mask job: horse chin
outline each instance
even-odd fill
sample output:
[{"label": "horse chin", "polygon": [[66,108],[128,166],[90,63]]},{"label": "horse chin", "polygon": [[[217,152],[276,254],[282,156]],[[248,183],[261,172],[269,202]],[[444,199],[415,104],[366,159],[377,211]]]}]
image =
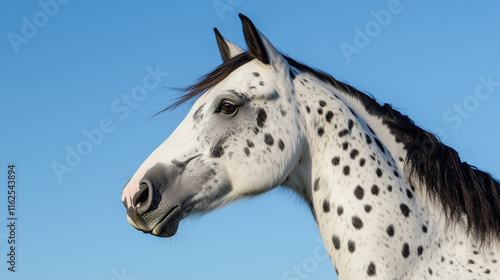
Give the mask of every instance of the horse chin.
[{"label": "horse chin", "polygon": [[150,233],[153,235],[160,237],[170,237],[174,236],[178,229],[180,222],[182,218],[182,208],[178,205],[172,208],[164,217],[153,229]]}]

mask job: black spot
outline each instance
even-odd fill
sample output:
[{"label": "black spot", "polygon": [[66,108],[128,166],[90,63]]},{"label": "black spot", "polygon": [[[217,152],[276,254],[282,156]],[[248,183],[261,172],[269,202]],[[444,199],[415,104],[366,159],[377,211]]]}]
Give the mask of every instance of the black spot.
[{"label": "black spot", "polygon": [[344,211],[342,206],[338,206],[337,209],[337,213],[339,216],[343,216],[342,215]]},{"label": "black spot", "polygon": [[371,144],[372,142],[372,141],[371,137],[367,134],[365,134],[367,144]]},{"label": "black spot", "polygon": [[350,174],[350,167],[346,165],[346,166],[343,167],[343,174],[347,176],[348,175]]},{"label": "black spot", "polygon": [[370,213],[372,209],[372,206],[368,204],[367,203],[364,207],[364,209],[366,213]]},{"label": "black spot", "polygon": [[349,143],[347,142],[343,142],[342,145],[343,150],[347,150],[349,145]]},{"label": "black spot", "polygon": [[317,131],[319,136],[322,136],[324,133],[325,132],[323,128],[321,127],[319,127]]},{"label": "black spot", "polygon": [[212,156],[218,158],[220,158],[224,153],[224,149],[221,144],[220,142],[214,146],[212,147],[211,152]]},{"label": "black spot", "polygon": [[389,187],[387,187],[389,192],[392,192],[392,188],[394,188],[390,185],[387,186]]},{"label": "black spot", "polygon": [[247,145],[249,148],[253,148],[254,147],[254,143],[252,141],[248,140],[247,141]]},{"label": "black spot", "polygon": [[352,130],[354,123],[352,119],[349,119],[348,124],[348,129],[351,130]]},{"label": "black spot", "polygon": [[408,258],[410,254],[410,250],[409,245],[408,243],[404,243],[403,246],[401,253],[402,251],[402,255],[404,258]]},{"label": "black spot", "polygon": [[323,203],[323,210],[326,214],[327,213],[330,211],[330,206],[329,201],[325,199]]},{"label": "black spot", "polygon": [[404,161],[402,157],[400,157],[397,159],[401,162],[403,162]]},{"label": "black spot", "polygon": [[333,235],[332,239],[335,249],[339,250],[340,249],[340,245],[341,245],[339,237],[335,235]]},{"label": "black spot", "polygon": [[379,168],[377,168],[376,171],[377,176],[380,177],[384,174],[383,173],[381,169]]},{"label": "black spot", "polygon": [[418,256],[421,256],[423,252],[423,248],[424,247],[420,246],[417,248],[417,252]]},{"label": "black spot", "polygon": [[352,219],[352,223],[355,228],[359,230],[360,229],[363,227],[363,223],[361,219],[357,216],[353,216]]},{"label": "black spot", "polygon": [[488,269],[487,269],[483,272],[486,274],[490,274],[491,271]]},{"label": "black spot", "polygon": [[255,126],[253,130],[255,134],[258,134],[259,133],[259,129],[256,127]]},{"label": "black spot", "polygon": [[274,140],[272,136],[269,134],[265,134],[264,139],[264,141],[267,145],[272,146],[274,144]]},{"label": "black spot", "polygon": [[257,117],[257,123],[258,127],[263,128],[265,121],[266,123],[267,115],[264,109],[260,108],[258,108]]},{"label": "black spot", "polygon": [[400,203],[400,207],[402,214],[406,217],[408,217],[410,213],[410,209],[409,208],[406,204],[402,203],[401,205]]},{"label": "black spot", "polygon": [[339,165],[340,159],[337,155],[336,157],[333,157],[332,162],[333,165],[335,166]]},{"label": "black spot", "polygon": [[433,271],[430,267],[428,270],[430,275],[434,274],[433,273]]},{"label": "black spot", "polygon": [[257,72],[253,72],[253,74],[255,77],[259,77],[261,75]]},{"label": "black spot", "polygon": [[376,275],[376,267],[374,263],[372,262],[370,262],[370,263],[367,270],[367,275],[371,277]]},{"label": "black spot", "polygon": [[318,191],[319,189],[319,182],[320,178],[317,178],[314,183],[313,189],[314,191]]},{"label": "black spot", "polygon": [[475,262],[471,259],[469,259],[468,262],[468,264],[475,264]]},{"label": "black spot", "polygon": [[365,165],[366,161],[364,158],[361,158],[359,162],[359,165],[362,167]]},{"label": "black spot", "polygon": [[406,193],[409,199],[412,199],[413,197],[413,195],[409,189],[408,190],[407,188]]},{"label": "black spot", "polygon": [[352,253],[355,251],[356,246],[354,241],[350,240],[348,242],[348,251]]},{"label": "black spot", "polygon": [[427,227],[424,225],[422,227],[422,231],[425,233],[429,232],[428,231]]},{"label": "black spot", "polygon": [[245,153],[248,157],[250,155],[250,151],[248,147],[245,147],[244,150]]},{"label": "black spot", "polygon": [[395,233],[394,227],[393,225],[389,225],[386,230],[386,233],[391,237],[393,237]]},{"label": "black spot", "polygon": [[318,108],[317,111],[319,115],[323,114],[323,109],[322,108]]},{"label": "black spot", "polygon": [[374,195],[378,195],[379,193],[379,187],[377,185],[373,185],[371,189],[371,193]]},{"label": "black spot", "polygon": [[349,131],[346,129],[342,129],[344,130],[341,130],[338,134],[339,137],[343,137],[347,135],[348,133],[349,135]]},{"label": "black spot", "polygon": [[395,169],[394,171],[394,175],[397,177],[399,177],[399,175],[397,171]]},{"label": "black spot", "polygon": [[282,140],[280,139],[279,138],[278,145],[279,149],[283,151],[284,150],[285,146]]},{"label": "black spot", "polygon": [[351,159],[355,159],[359,154],[359,151],[357,149],[353,149],[350,154]]},{"label": "black spot", "polygon": [[332,111],[328,111],[325,116],[327,122],[330,123],[334,115]]},{"label": "black spot", "polygon": [[319,104],[321,107],[325,107],[326,106],[326,102],[322,100],[321,101],[320,99]]},{"label": "black spot", "polygon": [[364,196],[364,189],[360,186],[359,185],[355,188],[354,193],[355,197],[360,200],[362,200]]},{"label": "black spot", "polygon": [[309,106],[304,107],[306,108],[307,113],[310,113],[311,110]]},{"label": "black spot", "polygon": [[377,145],[384,154],[385,152],[385,150],[382,144],[378,139],[379,138],[374,138],[375,141]]}]

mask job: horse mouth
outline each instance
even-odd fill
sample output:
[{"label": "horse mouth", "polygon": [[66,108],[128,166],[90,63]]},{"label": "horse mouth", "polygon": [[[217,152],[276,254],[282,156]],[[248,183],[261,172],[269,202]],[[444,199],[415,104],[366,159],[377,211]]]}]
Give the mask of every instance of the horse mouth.
[{"label": "horse mouth", "polygon": [[165,215],[153,229],[151,232],[146,232],[159,237],[169,237],[173,236],[177,232],[180,220],[181,220],[182,209],[178,204],[168,211]]}]

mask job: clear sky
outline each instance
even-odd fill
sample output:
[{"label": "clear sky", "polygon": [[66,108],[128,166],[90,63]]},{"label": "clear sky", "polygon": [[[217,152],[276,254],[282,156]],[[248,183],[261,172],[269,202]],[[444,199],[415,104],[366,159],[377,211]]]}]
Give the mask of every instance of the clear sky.
[{"label": "clear sky", "polygon": [[[187,106],[150,118],[170,103],[177,93],[168,88],[186,86],[221,63],[212,28],[217,26],[225,37],[245,48],[238,12],[246,14],[281,51],[311,66],[324,70],[408,114],[418,125],[437,133],[445,143],[455,148],[465,161],[500,178],[500,1],[494,1],[251,1],[247,0],[185,1],[16,1],[8,0],[0,4],[0,185],[0,279],[332,279],[334,271],[325,254],[316,225],[306,206],[293,193],[278,189],[250,200],[239,202],[201,217],[191,217],[181,223],[179,233],[171,239],[160,239],[134,230],[128,223],[120,198],[122,188],[143,161],[174,129],[187,113]],[[16,164],[16,274],[8,271],[9,238],[7,203],[8,164]],[[480,84],[489,91],[475,92]],[[143,83],[149,74],[149,84],[145,90]]]}]

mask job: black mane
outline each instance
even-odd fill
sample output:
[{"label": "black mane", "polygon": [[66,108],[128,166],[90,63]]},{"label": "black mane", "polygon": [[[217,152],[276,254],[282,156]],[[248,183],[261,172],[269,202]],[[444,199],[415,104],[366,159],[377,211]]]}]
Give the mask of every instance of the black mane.
[{"label": "black mane", "polygon": [[388,104],[380,105],[371,97],[359,91],[351,86],[338,81],[327,74],[297,62],[289,57],[285,57],[289,64],[298,69],[312,74],[322,81],[347,94],[358,99],[370,114],[380,117],[389,128],[397,142],[402,142],[407,150],[407,156],[405,160],[405,165],[410,174],[409,181],[416,180],[424,186],[430,198],[442,204],[448,221],[458,221],[464,214],[467,218],[467,232],[472,234],[482,243],[493,239],[500,240],[500,183],[489,174],[479,170],[475,167],[461,161],[456,150],[440,142],[435,135],[426,131],[415,125],[411,119],[394,109]]},{"label": "black mane", "polygon": [[[414,180],[422,185],[430,198],[442,205],[448,222],[452,221],[457,222],[465,215],[467,219],[467,232],[471,234],[482,243],[493,240],[500,240],[500,183],[489,174],[461,161],[457,151],[441,142],[435,135],[426,131],[415,125],[411,119],[394,109],[388,104],[380,105],[375,99],[347,84],[338,81],[328,74],[312,68],[298,62],[289,57],[284,56],[288,63],[300,71],[307,72],[344,93],[359,100],[370,114],[381,118],[384,124],[388,126],[396,141],[404,144],[407,154],[405,161],[405,167],[410,174],[409,178],[410,182]],[[201,94],[224,79],[235,70],[255,58],[252,54],[245,52],[227,61],[205,76],[198,82],[186,88],[186,94],[180,97],[177,102],[173,104],[163,111],[173,108]]]}]

